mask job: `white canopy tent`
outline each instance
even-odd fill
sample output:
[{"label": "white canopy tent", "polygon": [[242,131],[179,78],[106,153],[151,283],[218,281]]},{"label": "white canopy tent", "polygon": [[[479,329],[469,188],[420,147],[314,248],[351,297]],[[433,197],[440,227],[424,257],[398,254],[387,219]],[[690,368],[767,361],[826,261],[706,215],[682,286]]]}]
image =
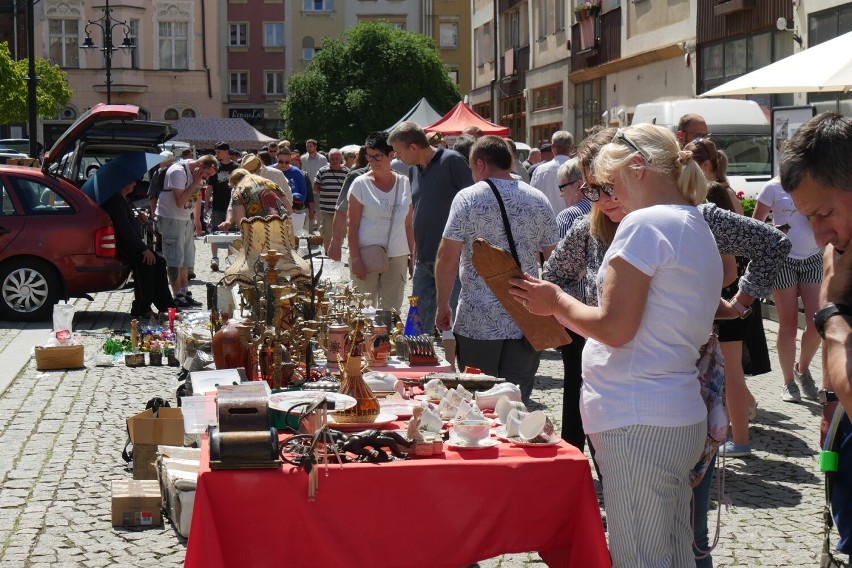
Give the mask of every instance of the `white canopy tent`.
[{"label": "white canopy tent", "polygon": [[699,95],[700,97],[815,92],[848,92],[852,86],[852,31],[828,41],[801,51],[781,60],[735,79]]}]

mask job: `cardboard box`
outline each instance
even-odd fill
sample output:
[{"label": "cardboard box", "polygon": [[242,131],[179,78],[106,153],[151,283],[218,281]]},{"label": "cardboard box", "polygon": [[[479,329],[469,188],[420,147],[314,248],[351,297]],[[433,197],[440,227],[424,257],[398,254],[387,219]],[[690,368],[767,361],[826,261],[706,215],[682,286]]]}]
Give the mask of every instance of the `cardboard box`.
[{"label": "cardboard box", "polygon": [[162,526],[161,506],[162,502],[159,481],[115,480],[112,483],[112,496],[111,501],[112,523],[113,527],[152,526]]},{"label": "cardboard box", "polygon": [[133,476],[135,480],[144,480],[157,479],[156,468],[157,445],[184,446],[184,423],[182,411],[178,408],[165,407],[159,409],[157,417],[150,408],[127,419],[127,428],[133,447]]},{"label": "cardboard box", "polygon": [[145,444],[133,444],[133,480],[153,480],[157,479],[157,471],[156,467],[157,451],[158,446]]},{"label": "cardboard box", "polygon": [[71,369],[84,368],[84,345],[68,345],[66,346],[51,346],[47,347],[37,346],[34,349],[36,364],[36,369],[41,370]]}]

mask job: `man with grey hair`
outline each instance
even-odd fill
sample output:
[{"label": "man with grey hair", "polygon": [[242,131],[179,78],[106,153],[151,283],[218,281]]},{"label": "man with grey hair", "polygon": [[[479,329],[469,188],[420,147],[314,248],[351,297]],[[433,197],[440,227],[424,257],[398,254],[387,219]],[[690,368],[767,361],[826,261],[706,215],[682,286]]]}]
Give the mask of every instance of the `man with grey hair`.
[{"label": "man with grey hair", "polygon": [[560,166],[569,160],[575,152],[574,139],[573,135],[567,131],[561,130],[553,133],[551,140],[551,145],[554,156],[552,160],[535,168],[530,184],[544,193],[556,214],[566,207],[565,203],[560,194],[558,177],[557,173]]},{"label": "man with grey hair", "polygon": [[319,206],[318,219],[325,253],[328,253],[333,234],[333,223],[337,201],[349,170],[343,163],[343,155],[339,148],[332,148],[329,152],[328,158],[329,164],[320,168],[315,178],[313,184],[315,199]]},{"label": "man with grey hair", "polygon": [[[416,255],[413,279],[413,294],[419,298],[418,306],[425,333],[431,334],[434,328],[436,311],[436,296],[435,265],[437,252],[448,217],[453,199],[460,190],[473,184],[472,172],[466,159],[458,152],[441,147],[435,148],[428,143],[425,132],[415,123],[409,121],[402,123],[393,130],[388,139],[397,157],[410,166],[409,171],[414,211],[413,219]],[[455,309],[461,284],[457,278],[450,297],[450,306]]]}]

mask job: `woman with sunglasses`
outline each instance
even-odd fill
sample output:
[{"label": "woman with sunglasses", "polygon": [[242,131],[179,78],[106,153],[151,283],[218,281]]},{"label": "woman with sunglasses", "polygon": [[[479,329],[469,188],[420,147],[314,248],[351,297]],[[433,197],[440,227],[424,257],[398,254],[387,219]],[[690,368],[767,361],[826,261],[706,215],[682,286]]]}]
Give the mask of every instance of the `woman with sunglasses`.
[{"label": "woman with sunglasses", "polygon": [[[395,172],[391,167],[392,148],[387,141],[387,133],[375,132],[368,137],[365,143],[367,159],[371,169],[354,180],[349,188],[348,225],[348,237],[350,256],[350,266],[353,282],[360,291],[371,296],[374,307],[401,310],[404,290],[407,279],[413,272],[414,239],[411,191],[408,178]],[[382,272],[368,272],[360,255],[361,248],[376,244],[385,248],[389,259],[388,268]]]},{"label": "woman with sunglasses", "polygon": [[[574,224],[548,262],[545,268],[545,276],[558,282],[566,292],[591,306],[598,306],[597,276],[609,246],[614,238],[618,224],[624,214],[612,196],[614,192],[612,186],[586,183],[583,188],[584,194],[594,203],[591,215]],[[774,270],[773,266],[777,259],[785,254],[786,243],[783,235],[776,234],[760,240],[742,239],[742,231],[731,231],[731,226],[736,224],[738,218],[745,222],[749,231],[759,233],[763,228],[758,224],[747,224],[750,220],[712,206],[702,206],[701,211],[705,220],[710,223],[720,249],[724,252],[753,255],[756,259],[749,266],[744,277],[743,290],[747,290],[756,295],[763,295],[768,292],[766,283],[771,281]],[[672,154],[677,151],[671,144],[673,140],[666,140],[666,135],[657,135],[655,144],[650,142],[655,138],[646,134],[639,139],[648,139],[649,144],[669,167],[675,169],[679,166],[682,172],[687,166],[694,174],[696,170],[689,166],[688,154]],[[609,129],[584,142],[579,151],[582,169],[586,180],[591,180],[590,172],[593,161],[600,147],[614,137],[615,129]],[[533,284],[520,282],[522,287],[533,288],[520,296],[533,305],[529,306],[535,311],[541,306],[545,313],[549,310],[549,303],[546,307],[541,304],[541,298],[549,298],[550,303],[558,295],[564,302],[564,296],[561,291],[544,283],[529,280]],[[707,485],[707,498],[696,497],[696,534],[700,535],[702,524],[704,533],[703,544],[706,548],[706,511],[710,477],[709,473],[705,478]],[[637,144],[624,141],[624,137],[620,137],[613,145],[620,144],[634,151],[626,157],[636,161],[635,166],[642,167],[639,161],[653,164],[653,157],[645,151],[639,151]],[[568,435],[582,440],[582,424],[577,417],[564,417],[563,437],[568,427]],[[613,513],[609,504],[611,499],[622,499],[625,493],[620,493],[617,487],[611,487],[607,497],[607,486],[619,483],[604,481],[605,494],[608,510]],[[577,399],[576,387],[571,385],[566,374],[565,409],[572,408],[569,398]],[[737,312],[731,302],[720,302],[719,311],[727,317],[733,317]],[[697,345],[687,349],[696,349],[687,368],[692,367],[691,376],[694,381],[694,364],[697,357]],[[615,527],[611,524],[614,517],[610,516],[610,530],[617,533],[625,527],[617,522]],[[613,474],[611,460],[619,454],[609,451],[610,462],[604,471]],[[697,334],[695,341],[705,342],[709,323],[701,334]],[[604,289],[601,296],[604,301],[612,301],[613,294]],[[674,325],[683,323],[669,317],[660,327],[664,330],[670,321]],[[741,291],[740,302],[749,303],[754,299]],[[613,327],[617,329],[623,312],[621,303],[619,303],[617,321]],[[677,211],[687,208],[686,204],[667,206]],[[606,397],[598,397],[597,402],[601,407],[606,405]],[[627,559],[625,565],[637,565],[642,562]],[[660,146],[661,136],[668,148],[663,151]],[[624,511],[616,504],[617,518]],[[646,412],[644,418],[653,417],[656,412]],[[673,399],[664,397],[668,409]],[[689,551],[691,538],[686,539],[686,550]],[[632,179],[628,173],[627,177],[636,185],[635,174]],[[696,417],[704,412],[696,407]],[[598,341],[598,348],[608,349]],[[691,255],[695,252],[694,247],[690,244]],[[709,557],[700,562],[711,563]],[[753,248],[746,252],[746,243]],[[697,544],[702,545],[702,540],[699,535]],[[696,193],[692,198],[697,200],[700,194]],[[627,137],[633,142],[634,138],[629,133]],[[713,255],[708,252],[706,256],[712,259]],[[684,554],[682,547],[677,554]],[[667,408],[659,411],[664,415]],[[680,535],[681,543],[686,537]],[[651,163],[646,161],[646,156],[651,159]],[[706,280],[706,274],[701,274],[702,278]],[[692,312],[688,319],[694,319]],[[690,302],[687,306],[691,306],[696,302]],[[691,426],[699,426],[698,421]],[[644,526],[654,526],[653,522]],[[611,317],[612,313],[603,312]],[[573,408],[577,408],[578,404],[574,403]],[[681,525],[685,519],[680,518]],[[686,309],[686,306],[675,309]],[[569,368],[566,362],[566,373]],[[704,311],[710,311],[704,306]],[[567,426],[573,422],[573,427]],[[605,481],[608,475],[603,475]],[[632,172],[637,171],[629,167]],[[579,382],[578,375],[575,382]],[[697,452],[693,458],[697,459]],[[635,223],[632,229],[636,230]],[[626,448],[626,452],[632,451]]]},{"label": "woman with sunglasses", "polygon": [[583,181],[578,159],[572,158],[561,165],[557,172],[558,187],[561,195],[565,202],[566,208],[559,212],[556,217],[557,228],[561,239],[576,220],[590,212],[592,203],[582,194],[581,187]]}]

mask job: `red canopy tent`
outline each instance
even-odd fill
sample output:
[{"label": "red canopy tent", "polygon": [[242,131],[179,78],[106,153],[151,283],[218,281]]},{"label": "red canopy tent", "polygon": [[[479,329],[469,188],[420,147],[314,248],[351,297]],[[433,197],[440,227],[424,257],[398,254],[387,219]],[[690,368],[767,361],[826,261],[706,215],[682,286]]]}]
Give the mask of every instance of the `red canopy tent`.
[{"label": "red canopy tent", "polygon": [[492,123],[484,119],[465,105],[463,102],[460,102],[438,121],[423,129],[427,132],[437,132],[449,136],[458,136],[466,128],[472,126],[476,126],[480,128],[484,134],[491,134],[501,136],[508,136],[510,132],[508,127],[500,126]]}]

